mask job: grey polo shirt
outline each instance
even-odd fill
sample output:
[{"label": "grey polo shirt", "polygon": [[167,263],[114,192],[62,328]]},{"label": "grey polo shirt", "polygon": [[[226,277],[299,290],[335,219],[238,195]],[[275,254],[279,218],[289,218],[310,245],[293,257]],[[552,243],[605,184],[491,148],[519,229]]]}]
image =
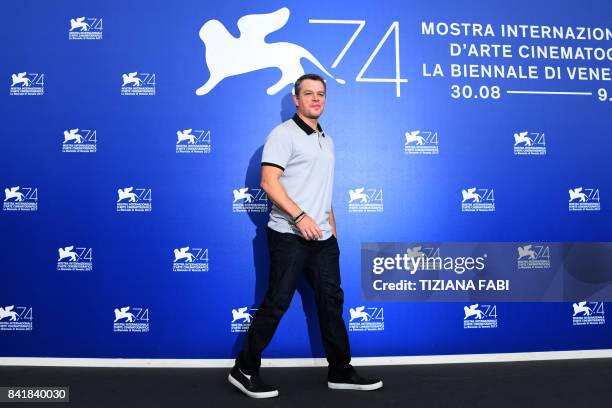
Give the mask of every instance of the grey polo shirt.
[{"label": "grey polo shirt", "polygon": [[[329,218],[331,212],[335,158],[333,142],[329,136],[324,134],[319,124],[317,132],[304,122],[296,113],[293,118],[284,122],[273,129],[267,138],[264,147],[262,157],[262,166],[267,165],[274,166],[283,170],[280,181],[290,198],[317,223],[322,232],[324,240],[330,238],[332,234]],[[291,233],[302,236],[298,228],[290,223],[291,217],[273,204],[268,225],[271,229],[283,233]]]}]

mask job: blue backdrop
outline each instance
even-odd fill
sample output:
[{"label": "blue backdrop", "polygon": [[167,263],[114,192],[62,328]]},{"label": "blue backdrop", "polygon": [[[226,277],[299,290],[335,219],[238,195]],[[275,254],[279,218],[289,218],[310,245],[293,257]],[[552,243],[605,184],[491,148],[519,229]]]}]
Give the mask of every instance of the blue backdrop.
[{"label": "blue backdrop", "polygon": [[[337,221],[347,322],[354,356],[397,356],[612,348],[612,333],[605,319],[605,303],[587,305],[593,313],[577,320],[572,303],[501,303],[479,306],[488,325],[469,324],[465,303],[370,303],[362,299],[360,276],[361,242],[507,241],[536,244],[540,242],[611,241],[608,178],[612,97],[609,17],[612,10],[610,1],[491,1],[277,2],[137,1],[26,1],[5,3],[0,17],[1,75],[6,86],[0,94],[1,136],[0,184],[5,193],[1,214],[0,356],[178,358],[230,358],[239,350],[249,318],[261,300],[267,283],[266,198],[258,188],[262,145],[270,129],[294,114],[290,85],[266,93],[284,74],[291,82],[300,69],[327,77],[327,107],[320,123],[336,144],[336,173],[333,206]],[[323,356],[311,290],[303,282],[264,357],[300,357]],[[498,66],[504,77],[453,77],[451,65]],[[512,78],[511,68],[535,66],[539,78]],[[511,55],[484,55],[481,44],[505,44]],[[542,46],[549,58],[524,58],[519,47]],[[502,26],[530,25],[520,37],[502,36]],[[198,96],[197,92],[213,74],[223,80]],[[367,309],[370,319],[352,319],[348,309]],[[476,26],[461,23],[489,24],[494,35],[481,36]],[[560,68],[561,79],[545,79],[546,67]],[[601,49],[589,58],[575,57],[586,48]],[[474,191],[481,199],[465,198],[461,191]],[[549,39],[541,27],[557,28]],[[313,60],[344,83],[332,80]],[[567,58],[553,57],[561,46]],[[351,200],[350,190],[367,198]],[[464,202],[488,205],[464,207]],[[579,71],[587,77],[571,79]]]}]

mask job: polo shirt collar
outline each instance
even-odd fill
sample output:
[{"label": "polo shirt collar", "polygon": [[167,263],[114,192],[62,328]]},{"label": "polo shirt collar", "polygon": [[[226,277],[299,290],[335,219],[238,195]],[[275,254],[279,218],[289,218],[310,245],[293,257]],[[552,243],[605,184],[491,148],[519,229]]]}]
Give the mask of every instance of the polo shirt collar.
[{"label": "polo shirt collar", "polygon": [[[295,123],[308,135],[315,133],[315,130],[312,128],[301,119],[297,113],[292,118]],[[317,129],[325,138],[325,135],[320,125],[321,124],[317,124]]]}]

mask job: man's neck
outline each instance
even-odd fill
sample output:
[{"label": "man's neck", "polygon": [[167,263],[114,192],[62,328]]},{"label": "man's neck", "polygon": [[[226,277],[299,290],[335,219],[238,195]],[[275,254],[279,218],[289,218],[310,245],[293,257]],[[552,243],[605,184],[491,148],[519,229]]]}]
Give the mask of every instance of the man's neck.
[{"label": "man's neck", "polygon": [[298,112],[297,111],[297,115],[308,125],[313,129],[316,131],[318,130],[318,121],[317,119],[309,118],[304,116]]}]

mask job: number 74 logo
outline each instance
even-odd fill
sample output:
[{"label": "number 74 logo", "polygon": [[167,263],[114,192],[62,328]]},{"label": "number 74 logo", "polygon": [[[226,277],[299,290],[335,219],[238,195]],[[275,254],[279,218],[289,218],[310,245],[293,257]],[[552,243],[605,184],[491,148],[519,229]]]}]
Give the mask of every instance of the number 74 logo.
[{"label": "number 74 logo", "polygon": [[[395,83],[396,87],[396,98],[401,96],[400,84],[408,82],[406,78],[401,78],[400,71],[400,50],[399,27],[399,21],[394,21],[390,26],[369,57],[360,70],[355,79],[356,82],[391,83]],[[394,32],[395,52],[395,76],[391,78],[372,78],[364,77],[365,73],[384,44],[388,39]],[[309,23],[314,24],[345,24],[356,25],[357,27],[353,34],[336,58],[331,67],[335,69],[353,44],[367,22],[364,20],[338,20],[316,19],[309,19]]]}]

